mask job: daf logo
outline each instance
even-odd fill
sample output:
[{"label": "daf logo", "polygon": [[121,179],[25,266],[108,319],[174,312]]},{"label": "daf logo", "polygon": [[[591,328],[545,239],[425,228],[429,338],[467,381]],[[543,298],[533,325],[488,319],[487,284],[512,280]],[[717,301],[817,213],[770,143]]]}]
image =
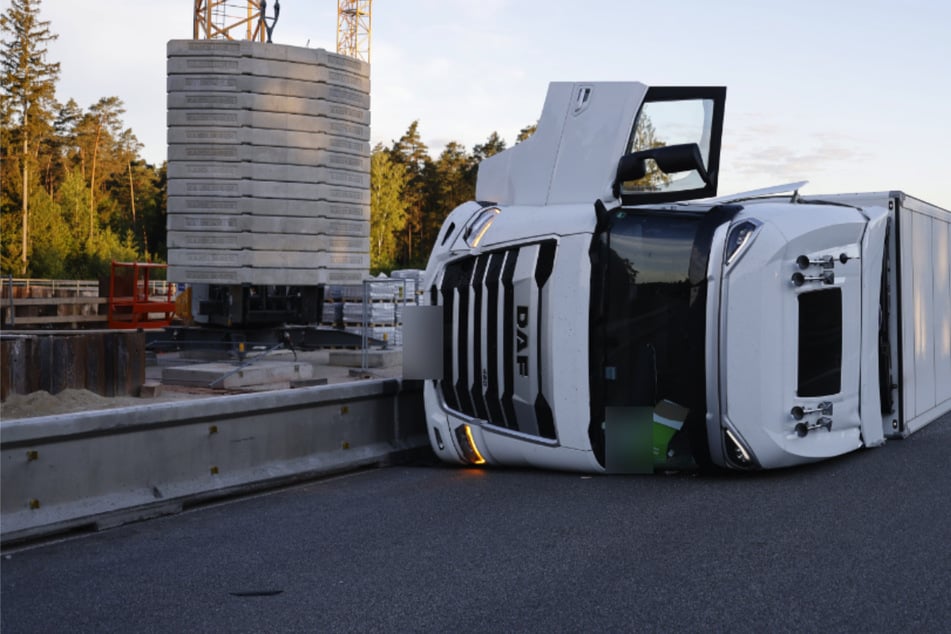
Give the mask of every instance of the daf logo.
[{"label": "daf logo", "polygon": [[517,348],[516,365],[520,376],[528,377],[528,356],[525,352],[529,345],[528,331],[529,315],[529,311],[527,306],[519,305],[516,309],[516,340]]}]

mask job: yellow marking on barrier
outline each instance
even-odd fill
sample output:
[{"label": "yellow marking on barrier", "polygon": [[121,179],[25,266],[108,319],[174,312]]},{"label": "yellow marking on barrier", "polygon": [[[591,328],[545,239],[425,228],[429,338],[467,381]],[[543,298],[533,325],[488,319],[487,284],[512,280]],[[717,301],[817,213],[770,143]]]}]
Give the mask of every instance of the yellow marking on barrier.
[{"label": "yellow marking on barrier", "polygon": [[346,441],[345,440],[342,444],[342,450],[343,448],[345,450],[350,449],[350,443]]},{"label": "yellow marking on barrier", "polygon": [[39,455],[37,450],[30,450],[26,452],[28,461],[33,461],[38,460]]},{"label": "yellow marking on barrier", "polygon": [[212,475],[218,475],[219,471],[218,467],[216,466],[212,466],[210,469],[211,476]]},{"label": "yellow marking on barrier", "polygon": [[345,415],[349,413],[349,407],[345,405],[341,407],[340,412],[343,415]]},{"label": "yellow marking on barrier", "polygon": [[218,433],[218,429],[217,425],[211,425],[209,428],[209,435],[210,435]]},{"label": "yellow marking on barrier", "polygon": [[41,505],[40,504],[39,500],[35,499],[30,499],[29,502],[29,507],[32,511],[33,510],[39,509]]}]

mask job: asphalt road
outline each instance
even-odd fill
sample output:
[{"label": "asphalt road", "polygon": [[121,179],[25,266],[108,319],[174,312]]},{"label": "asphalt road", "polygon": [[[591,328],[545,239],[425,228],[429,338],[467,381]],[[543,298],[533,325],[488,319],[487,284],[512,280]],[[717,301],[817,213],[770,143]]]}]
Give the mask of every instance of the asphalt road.
[{"label": "asphalt road", "polygon": [[951,415],[910,438],[815,466],[748,476],[583,476],[539,471],[465,470],[426,463],[362,472],[185,512],[179,515],[4,552],[0,564],[0,629],[6,634],[25,632],[156,632],[519,631],[580,632],[785,631],[948,632],[951,617]]}]

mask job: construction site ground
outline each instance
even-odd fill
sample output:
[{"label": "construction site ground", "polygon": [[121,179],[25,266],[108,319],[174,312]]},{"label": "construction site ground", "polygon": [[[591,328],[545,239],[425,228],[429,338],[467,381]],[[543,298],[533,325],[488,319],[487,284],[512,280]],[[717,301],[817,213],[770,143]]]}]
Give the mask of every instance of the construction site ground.
[{"label": "construction site ground", "polygon": [[[270,390],[319,385],[327,385],[378,378],[400,378],[402,374],[401,350],[368,350],[365,363],[362,350],[326,350],[298,351],[280,350],[269,354],[256,361],[253,354],[246,356],[242,362],[237,359],[221,359],[211,363],[206,359],[190,359],[177,352],[163,353],[149,359],[146,368],[146,381],[139,396],[103,396],[87,390],[67,389],[57,394],[41,391],[28,394],[11,394],[0,406],[0,421],[131,406],[146,406],[151,403]],[[271,364],[307,364],[311,366],[310,377],[299,381],[280,381],[246,385],[236,388],[224,388],[211,385],[216,379],[230,372],[240,372],[244,363],[249,370],[261,362]],[[169,369],[184,368],[198,369],[211,365],[207,385],[178,385],[164,381],[170,374]]]}]

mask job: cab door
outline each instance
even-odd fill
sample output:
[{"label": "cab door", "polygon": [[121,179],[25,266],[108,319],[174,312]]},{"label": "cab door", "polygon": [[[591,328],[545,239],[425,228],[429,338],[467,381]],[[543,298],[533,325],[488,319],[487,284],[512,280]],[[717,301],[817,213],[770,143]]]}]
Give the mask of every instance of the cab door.
[{"label": "cab door", "polygon": [[726,91],[725,87],[651,87],[646,94],[633,126],[626,152],[619,160],[614,187],[615,197],[619,197],[625,206],[683,201],[716,196]]}]

